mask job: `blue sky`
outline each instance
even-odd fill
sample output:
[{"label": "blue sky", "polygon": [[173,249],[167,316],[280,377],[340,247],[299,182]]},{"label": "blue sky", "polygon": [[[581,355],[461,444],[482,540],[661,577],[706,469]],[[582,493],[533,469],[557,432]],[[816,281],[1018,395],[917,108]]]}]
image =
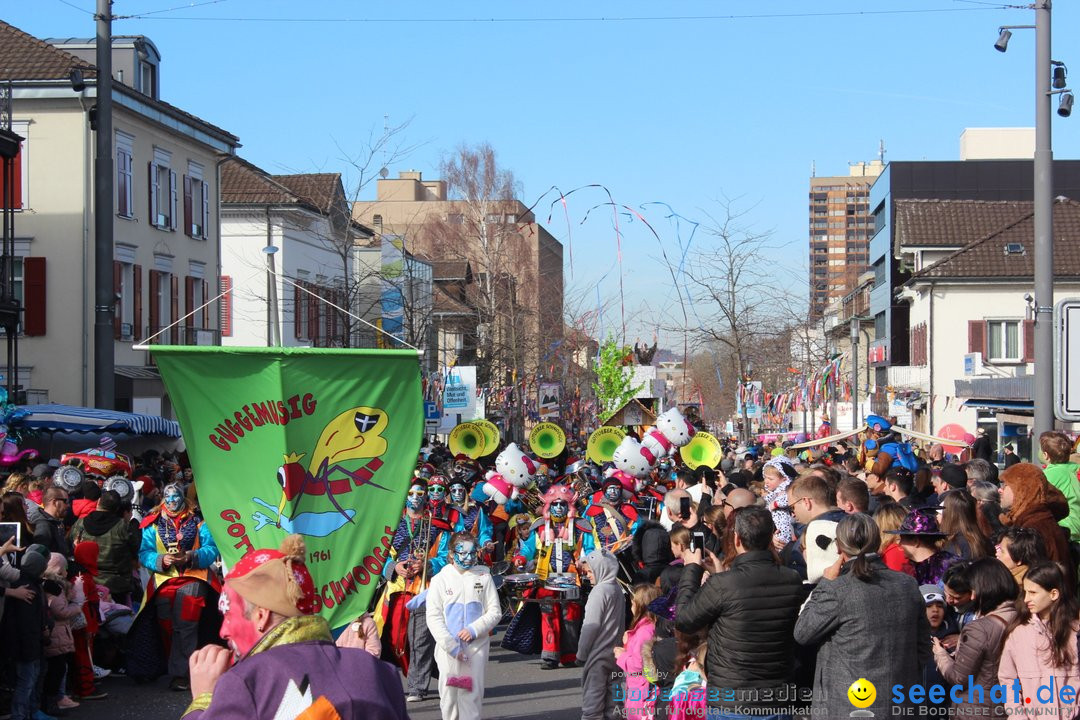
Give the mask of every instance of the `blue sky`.
[{"label": "blue sky", "polygon": [[[550,2],[382,2],[246,0],[117,0],[115,15],[155,14],[115,22],[114,33],[148,35],[162,52],[161,97],[240,136],[242,156],[272,172],[347,171],[341,151],[353,151],[371,129],[412,119],[403,139],[422,147],[389,170],[417,169],[434,178],[441,156],[461,143],[490,142],[523,186],[523,202],[531,204],[553,185],[567,190],[597,182],[609,189],[616,202],[641,212],[656,229],[675,263],[691,225],[676,230],[658,201],[692,222],[720,212],[719,200],[731,197],[755,232],[774,231],[776,284],[805,298],[808,176],[813,162],[819,175],[847,174],[848,162],[874,159],[883,138],[888,160],[955,160],[963,128],[1034,125],[1034,32],[1016,31],[1006,55],[993,51],[998,25],[1032,24],[1035,13],[975,0],[760,0],[754,3],[713,0]],[[601,190],[582,190],[569,198],[570,229],[559,206],[547,228],[573,250],[573,275],[565,249],[568,294],[587,296],[586,309],[604,303],[603,329],[618,331],[621,317],[612,212],[588,209],[608,200]],[[628,342],[682,318],[656,238],[628,212],[620,218]],[[91,36],[93,0],[2,0],[3,19],[38,37]],[[1054,57],[1078,68],[1072,86],[1080,91],[1080,3],[1060,2],[1054,8]],[[1055,157],[1080,158],[1079,113],[1069,120],[1054,116]],[[709,250],[708,238],[699,230],[690,250]],[[541,222],[547,219],[550,195],[536,207]]]}]

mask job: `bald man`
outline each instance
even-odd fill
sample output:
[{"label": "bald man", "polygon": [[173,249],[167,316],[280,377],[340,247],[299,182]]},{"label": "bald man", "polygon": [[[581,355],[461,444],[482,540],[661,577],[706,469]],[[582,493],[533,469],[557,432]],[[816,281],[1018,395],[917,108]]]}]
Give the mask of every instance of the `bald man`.
[{"label": "bald man", "polygon": [[734,488],[726,497],[722,502],[724,518],[728,518],[736,509],[749,506],[756,504],[757,499],[752,491],[742,488]]}]

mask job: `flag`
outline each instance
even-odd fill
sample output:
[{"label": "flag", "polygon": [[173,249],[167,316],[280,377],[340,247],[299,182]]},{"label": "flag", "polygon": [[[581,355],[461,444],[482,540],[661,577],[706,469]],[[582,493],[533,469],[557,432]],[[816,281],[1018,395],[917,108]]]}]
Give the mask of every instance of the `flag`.
[{"label": "flag", "polygon": [[417,354],[411,350],[185,347],[160,346],[152,349],[181,428],[196,481],[200,506],[227,568],[253,549],[277,548],[286,535],[299,532],[307,546],[307,563],[316,585],[316,610],[334,627],[344,626],[366,610],[379,578],[415,466],[423,428],[422,392]]}]

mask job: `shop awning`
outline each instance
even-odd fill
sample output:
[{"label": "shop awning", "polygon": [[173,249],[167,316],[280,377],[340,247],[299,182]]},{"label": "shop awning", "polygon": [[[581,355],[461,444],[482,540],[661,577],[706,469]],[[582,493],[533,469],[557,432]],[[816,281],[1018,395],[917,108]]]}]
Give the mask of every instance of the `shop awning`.
[{"label": "shop awning", "polygon": [[109,431],[114,432],[124,432],[136,435],[160,435],[176,438],[181,437],[179,423],[156,416],[54,404],[21,406],[29,414],[16,421],[17,425],[31,429],[54,432],[97,433]]},{"label": "shop awning", "polygon": [[1011,411],[1028,411],[1033,412],[1034,406],[1033,401],[1007,400],[990,400],[968,399],[963,402],[962,407],[976,409],[998,410]]}]

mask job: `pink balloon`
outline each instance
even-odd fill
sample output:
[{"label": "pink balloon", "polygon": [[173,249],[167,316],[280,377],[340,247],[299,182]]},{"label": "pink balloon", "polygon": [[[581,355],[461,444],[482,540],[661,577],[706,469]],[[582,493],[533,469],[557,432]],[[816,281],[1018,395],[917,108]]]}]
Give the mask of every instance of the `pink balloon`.
[{"label": "pink balloon", "polygon": [[957,444],[947,444],[943,443],[943,447],[947,453],[954,454],[958,454],[964,450],[970,442],[974,442],[974,437],[969,433],[960,424],[952,423],[944,426],[935,433],[938,437],[953,441]]}]

